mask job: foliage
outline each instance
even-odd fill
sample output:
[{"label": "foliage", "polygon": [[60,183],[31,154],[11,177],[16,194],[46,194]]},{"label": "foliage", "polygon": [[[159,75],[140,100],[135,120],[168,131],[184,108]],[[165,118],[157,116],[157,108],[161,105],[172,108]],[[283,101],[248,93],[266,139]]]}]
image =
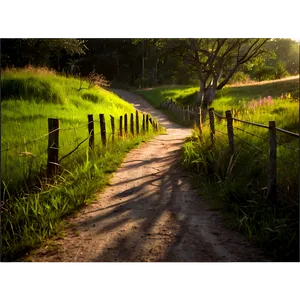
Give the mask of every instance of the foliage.
[{"label": "foliage", "polygon": [[246,83],[251,82],[250,76],[247,74],[241,71],[239,71],[235,73],[229,81],[228,83],[231,84],[242,84]]},{"label": "foliage", "polygon": [[2,39],[1,48],[2,67],[23,67],[27,65],[40,66],[46,66],[51,68],[55,67],[57,70],[61,70],[61,65],[68,57],[85,55],[87,50],[84,40],[76,39]]},{"label": "foliage", "polygon": [[[240,49],[240,59],[255,42],[259,40],[251,49],[253,50],[263,39],[257,39],[137,39],[105,39],[89,39],[85,40],[75,39],[3,39],[1,56],[2,62],[2,67],[10,66],[23,67],[29,64],[37,66],[46,66],[50,68],[72,74],[80,74],[84,77],[88,76],[90,72],[95,72],[104,76],[116,86],[135,87],[148,87],[173,84],[192,85],[199,84],[199,66],[210,72],[203,75],[208,77],[207,86],[212,78],[210,70],[218,71],[219,66],[223,71],[218,81],[226,81],[226,77],[234,67],[234,61],[238,57],[237,53]],[[249,61],[243,63],[237,70],[249,75],[252,80],[262,78],[275,78],[275,70],[279,61],[284,62],[285,70],[292,75],[299,73],[299,43],[288,39],[269,39],[265,46],[267,52],[259,51],[259,56],[253,55]],[[217,54],[218,44],[221,48]],[[282,74],[277,76],[286,76]]]},{"label": "foliage", "polygon": [[[116,130],[118,130],[118,117],[127,113],[135,113],[135,108],[110,91],[97,87],[93,87],[78,92],[79,79],[60,76],[49,70],[28,68],[23,70],[7,70],[2,72],[1,87],[4,96],[1,103],[2,123],[1,152],[1,168],[2,192],[1,199],[5,200],[2,206],[1,217],[3,253],[7,260],[13,260],[30,248],[36,245],[59,228],[62,218],[92,199],[94,193],[105,186],[109,179],[109,175],[117,168],[125,154],[130,149],[136,146],[142,141],[156,134],[150,125],[149,133],[133,138],[128,134],[128,138],[118,139],[116,132],[115,144],[111,146],[111,136],[110,115],[115,116]],[[82,141],[88,137],[87,122],[87,114],[93,114],[95,122],[95,152],[88,151],[88,142],[83,143],[78,150],[60,162],[62,173],[51,181],[44,179],[47,158],[47,132],[47,118],[52,117],[59,119],[61,129],[59,133],[59,158],[69,153]],[[100,113],[104,113],[106,121],[106,129],[108,145],[105,149],[101,144],[99,122],[97,118]],[[89,83],[85,81],[84,86],[88,87]]]},{"label": "foliage", "polygon": [[87,78],[87,80],[89,83],[89,87],[94,86],[104,87],[108,87],[110,86],[110,82],[101,74],[97,74],[96,72],[91,72]]},{"label": "foliage", "polygon": [[[191,173],[202,194],[211,201],[213,207],[224,211],[234,227],[245,233],[249,238],[267,251],[275,261],[299,261],[299,206],[298,202],[299,192],[299,176],[298,172],[299,158],[299,141],[282,133],[277,133],[277,140],[280,144],[277,148],[277,175],[279,190],[279,196],[278,203],[271,203],[266,199],[268,162],[268,131],[262,128],[245,125],[234,121],[234,126],[251,133],[249,134],[234,128],[236,153],[233,159],[230,159],[226,123],[219,121],[216,117],[215,122],[216,131],[215,148],[211,147],[210,133],[207,121],[203,126],[203,135],[199,139],[199,133],[196,127],[192,137],[188,138],[182,149],[182,163]],[[294,132],[299,132],[299,102],[293,96],[299,97],[299,77],[291,80],[277,81],[261,84],[243,86],[225,87],[217,93],[217,99],[212,105],[217,113],[225,115],[226,110],[231,110],[235,118],[267,125],[270,120],[276,120],[276,126]],[[190,97],[199,89],[183,86],[148,89],[138,91],[145,99],[157,106],[167,97],[171,97],[179,103],[183,103],[186,96]],[[292,161],[292,165],[285,163]],[[243,139],[246,143],[239,140]]]}]

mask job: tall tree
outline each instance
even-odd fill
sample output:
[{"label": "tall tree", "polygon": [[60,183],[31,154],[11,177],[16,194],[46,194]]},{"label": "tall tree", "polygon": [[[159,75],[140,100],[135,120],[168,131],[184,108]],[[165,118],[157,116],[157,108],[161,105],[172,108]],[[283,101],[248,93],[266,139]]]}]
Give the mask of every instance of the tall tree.
[{"label": "tall tree", "polygon": [[235,39],[220,38],[216,39],[199,39],[189,39],[169,40],[170,45],[183,60],[198,74],[200,89],[196,102],[204,108],[211,104],[216,94],[216,91],[223,88],[239,68],[241,66],[246,63],[267,52],[265,46],[269,39],[251,39],[247,38],[239,39],[233,38]]},{"label": "tall tree", "polygon": [[57,69],[61,69],[60,59],[64,56],[68,56],[70,57],[78,55],[84,55],[87,49],[84,40],[76,39],[2,39],[1,48],[1,57],[4,58],[4,67],[9,66],[22,67],[29,64],[36,66],[43,66],[52,67]]},{"label": "tall tree", "polygon": [[222,89],[227,83],[240,66],[266,52],[263,46],[267,43],[267,39],[252,39],[248,38],[244,39],[235,39],[221,38],[219,39],[192,39],[185,41],[186,46],[181,53],[184,60],[188,63],[194,66],[198,73],[200,89],[197,99],[197,103],[202,105],[205,110],[208,105],[212,103],[218,89]]}]

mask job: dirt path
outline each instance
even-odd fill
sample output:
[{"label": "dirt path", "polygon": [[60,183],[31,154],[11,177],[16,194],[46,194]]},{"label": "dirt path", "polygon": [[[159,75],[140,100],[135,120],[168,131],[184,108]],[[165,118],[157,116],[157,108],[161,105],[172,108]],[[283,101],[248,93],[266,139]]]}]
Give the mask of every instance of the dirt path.
[{"label": "dirt path", "polygon": [[137,109],[150,113],[160,121],[167,129],[167,134],[158,136],[151,141],[130,152],[119,169],[114,175],[110,185],[98,196],[98,200],[82,210],[75,217],[68,219],[72,226],[64,232],[65,237],[39,249],[31,257],[31,261],[46,261],[119,262],[161,261],[170,262],[204,262],[267,261],[259,250],[250,245],[245,237],[229,229],[224,225],[218,212],[210,210],[209,207],[189,184],[187,176],[177,165],[179,150],[186,136],[190,135],[190,130],[170,122],[163,114],[153,108],[140,97],[124,91],[116,91],[122,98],[134,104]]}]

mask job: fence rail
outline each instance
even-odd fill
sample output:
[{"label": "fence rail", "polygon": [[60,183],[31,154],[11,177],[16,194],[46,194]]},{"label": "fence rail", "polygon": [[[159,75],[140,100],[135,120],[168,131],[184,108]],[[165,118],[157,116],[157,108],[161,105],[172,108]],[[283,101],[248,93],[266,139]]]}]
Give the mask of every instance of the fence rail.
[{"label": "fence rail", "polygon": [[188,106],[185,108],[181,106],[180,106],[173,100],[168,98],[166,99],[160,103],[160,108],[171,110],[180,121],[197,121],[199,118],[199,108]]},{"label": "fence rail", "polygon": [[[214,146],[216,138],[216,132],[227,136],[230,150],[231,157],[235,152],[235,139],[237,139],[257,150],[263,153],[263,150],[256,146],[241,138],[233,133],[237,130],[258,138],[262,140],[266,143],[268,143],[269,149],[268,184],[267,182],[268,190],[268,199],[275,201],[277,200],[277,160],[284,161],[290,165],[299,166],[277,156],[277,147],[280,146],[284,147],[293,151],[299,151],[299,148],[292,147],[279,142],[276,133],[279,132],[295,138],[299,138],[299,134],[277,127],[275,121],[270,121],[268,126],[266,125],[239,119],[233,117],[231,111],[226,111],[226,115],[223,116],[214,111],[214,108],[210,108],[208,112],[208,118],[203,121],[201,110],[202,109],[188,106],[185,108],[179,105],[174,100],[166,98],[160,105],[160,108],[167,109],[171,111],[180,121],[193,120],[199,129],[201,138],[202,132],[202,128],[205,122],[209,121],[211,145]],[[235,122],[241,123],[260,128],[267,129],[269,135],[267,139],[260,136],[233,125]],[[227,130],[226,133],[216,128],[216,118],[218,123],[226,119]]]},{"label": "fence rail", "polygon": [[[48,133],[29,141],[15,145],[8,146],[0,152],[2,156],[8,159],[7,155],[9,151],[15,152],[20,155],[29,157],[27,161],[22,164],[23,168],[27,168],[31,171],[33,161],[36,161],[36,158],[47,153],[47,157],[43,163],[39,157],[39,172],[45,169],[48,179],[59,173],[62,166],[60,162],[75,152],[80,152],[83,144],[88,141],[88,148],[91,150],[96,148],[95,141],[95,137],[99,136],[101,140],[101,147],[107,151],[108,144],[114,144],[116,141],[116,130],[115,117],[110,114],[110,122],[111,132],[107,132],[107,126],[104,114],[99,114],[98,120],[90,113],[87,117],[87,124],[69,128],[60,128],[60,119],[50,118],[48,120]],[[153,131],[159,131],[161,127],[160,123],[148,115],[136,110],[135,114],[135,118],[132,112],[127,119],[127,114],[117,117],[119,120],[119,134],[118,138],[122,140],[127,137],[131,137],[144,134],[150,130],[150,124]],[[29,152],[23,152],[17,151],[18,148],[22,148],[27,145],[33,143],[45,138],[45,141],[40,141],[45,143],[48,136],[48,146],[45,145],[45,151],[42,151],[40,155],[34,155]],[[64,145],[61,140],[60,131],[75,130],[74,142]],[[81,134],[84,127],[86,128],[86,136],[77,137],[76,129],[80,128]],[[145,124],[143,124],[143,132],[139,131],[140,125],[140,117],[142,114]],[[67,145],[70,150],[71,146],[73,149],[67,153],[61,153],[61,149],[66,147]],[[5,173],[9,174],[9,171],[6,166]],[[7,161],[4,160],[3,166],[7,165]],[[17,165],[21,166],[21,164],[16,161]]]},{"label": "fence rail", "polygon": [[[269,144],[269,155],[268,178],[268,192],[267,196],[269,200],[277,201],[277,159],[284,161],[283,159],[277,157],[277,145],[285,146],[290,149],[294,151],[299,151],[299,148],[297,149],[293,147],[288,147],[285,145],[277,142],[276,136],[276,132],[278,131],[296,138],[299,138],[299,134],[295,133],[276,127],[276,121],[269,121],[269,126],[264,125],[235,118],[233,118],[230,110],[226,111],[226,116],[223,116],[215,112],[213,108],[209,108],[210,129],[210,133],[212,145],[214,145],[215,139],[215,131],[219,132],[225,135],[227,135],[230,149],[231,157],[235,152],[235,147],[234,142],[236,137],[243,142],[251,146],[257,150],[262,151],[261,149],[254,145],[253,145],[234,134],[234,129],[239,130],[263,140]],[[268,129],[269,135],[269,140],[249,132],[243,129],[233,126],[233,121],[242,123],[261,128]],[[215,128],[215,120],[214,115],[221,120],[226,120],[227,129],[227,133],[220,131]]]}]

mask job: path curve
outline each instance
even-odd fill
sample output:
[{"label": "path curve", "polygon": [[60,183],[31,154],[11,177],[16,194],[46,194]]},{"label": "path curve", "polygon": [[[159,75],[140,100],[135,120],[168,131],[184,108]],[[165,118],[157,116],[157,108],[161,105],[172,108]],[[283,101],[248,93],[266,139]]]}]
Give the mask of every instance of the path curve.
[{"label": "path curve", "polygon": [[55,242],[57,247],[51,247],[43,246],[31,255],[32,261],[132,262],[163,262],[220,262],[251,261],[267,261],[260,250],[252,246],[245,236],[226,227],[223,222],[219,212],[211,210],[209,206],[189,184],[188,175],[178,166],[179,151],[184,139],[191,134],[191,130],[171,122],[159,111],[155,109],[139,96],[120,90],[114,90],[120,97],[134,105],[139,110],[152,114],[161,124],[167,128],[166,134],[160,135],[128,153],[122,165],[114,175],[110,183],[94,202],[77,213],[77,216],[68,219],[71,225],[65,232],[65,238]]}]

